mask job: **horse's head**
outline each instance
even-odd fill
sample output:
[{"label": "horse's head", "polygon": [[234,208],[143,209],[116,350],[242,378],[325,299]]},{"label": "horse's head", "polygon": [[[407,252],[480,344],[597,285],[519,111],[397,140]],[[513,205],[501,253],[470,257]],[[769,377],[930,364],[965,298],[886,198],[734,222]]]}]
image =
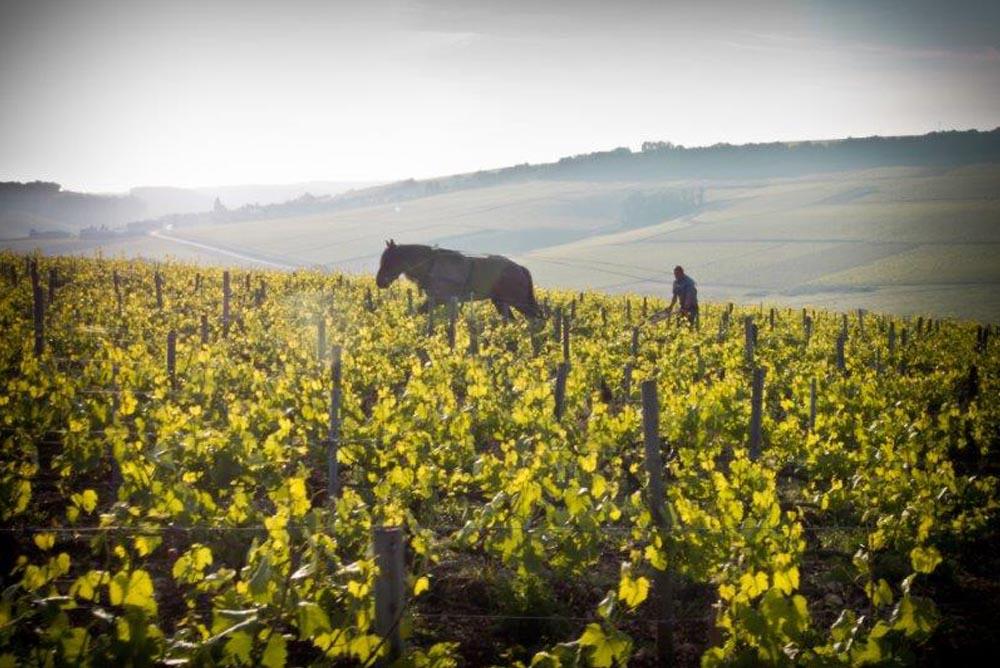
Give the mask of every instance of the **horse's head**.
[{"label": "horse's head", "polygon": [[379,288],[386,288],[393,283],[405,269],[403,262],[402,254],[393,240],[391,239],[386,242],[386,247],[381,256],[379,269],[376,278],[376,283]]}]

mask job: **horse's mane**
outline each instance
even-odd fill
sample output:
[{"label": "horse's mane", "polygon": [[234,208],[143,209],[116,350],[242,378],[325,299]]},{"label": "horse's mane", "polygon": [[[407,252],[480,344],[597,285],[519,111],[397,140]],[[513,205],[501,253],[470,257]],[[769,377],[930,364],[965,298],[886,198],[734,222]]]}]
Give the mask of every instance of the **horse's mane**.
[{"label": "horse's mane", "polygon": [[447,249],[434,246],[419,244],[398,244],[394,247],[405,255],[414,254],[427,254],[442,255],[456,257],[466,257],[466,255],[460,251],[451,249]]},{"label": "horse's mane", "polygon": [[494,254],[478,254],[465,252],[453,249],[441,248],[435,245],[434,246],[423,244],[396,244],[393,248],[404,258],[411,258],[418,257],[484,259],[508,261],[505,256]]}]

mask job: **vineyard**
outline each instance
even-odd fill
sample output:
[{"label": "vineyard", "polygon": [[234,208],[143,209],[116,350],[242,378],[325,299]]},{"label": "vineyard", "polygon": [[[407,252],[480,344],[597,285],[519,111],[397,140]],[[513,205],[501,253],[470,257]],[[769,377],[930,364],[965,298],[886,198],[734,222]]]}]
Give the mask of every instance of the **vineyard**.
[{"label": "vineyard", "polygon": [[540,324],[503,320],[488,302],[445,304],[418,314],[420,297],[403,282],[381,292],[370,278],[309,272],[238,272],[179,264],[0,255],[0,579],[0,665],[397,665],[404,666],[823,665],[910,664],[956,627],[947,605],[964,558],[995,536],[1000,500],[1000,353],[988,327],[969,322],[705,304],[697,329],[676,322],[649,324],[661,300],[540,291],[550,317]]}]

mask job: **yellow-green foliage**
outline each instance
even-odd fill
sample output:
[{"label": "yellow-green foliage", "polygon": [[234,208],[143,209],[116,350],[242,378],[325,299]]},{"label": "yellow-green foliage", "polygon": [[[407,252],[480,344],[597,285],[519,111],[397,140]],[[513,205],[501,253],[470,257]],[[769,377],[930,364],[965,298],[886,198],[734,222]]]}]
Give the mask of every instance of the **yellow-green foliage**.
[{"label": "yellow-green foliage", "polygon": [[[369,661],[386,649],[373,629],[376,565],[370,550],[373,526],[405,526],[410,546],[408,617],[436,587],[431,570],[449,555],[477,553],[521,578],[585,578],[601,561],[620,564],[620,576],[576,633],[524,660],[539,665],[624,665],[637,643],[622,630],[652,614],[648,608],[658,570],[714,586],[720,640],[702,656],[706,666],[736,662],[852,664],[889,660],[928,636],[936,622],[935,605],[912,587],[950,556],[943,545],[982,527],[997,510],[997,482],[968,464],[994,455],[1000,415],[996,343],[977,353],[974,323],[895,321],[896,350],[888,349],[888,317],[849,318],[844,372],[834,365],[840,315],[817,311],[807,340],[800,311],[760,312],[705,304],[699,328],[643,320],[663,302],[594,294],[542,293],[539,299],[571,316],[571,363],[563,418],[554,417],[553,381],[563,352],[551,323],[502,322],[487,302],[461,306],[454,350],[449,347],[446,308],[438,308],[430,336],[426,317],[409,312],[405,283],[378,292],[372,280],[309,272],[232,272],[232,322],[223,336],[221,269],[61,258],[39,260],[43,293],[53,266],[58,284],[46,314],[46,352],[33,356],[32,294],[23,256],[5,255],[0,279],[0,516],[16,547],[13,581],[0,600],[0,665],[114,661],[285,666],[294,641],[299,661]],[[644,490],[642,417],[637,388],[643,379],[657,380],[670,531],[654,526]],[[829,601],[804,594],[804,554],[815,548],[847,550],[850,587],[866,596],[839,602],[833,627],[813,622]],[[316,350],[319,317],[328,343],[344,350],[339,461],[344,492],[335,504],[326,495],[331,350]],[[751,462],[746,445],[750,407],[749,368],[744,350],[743,316],[756,319],[759,340],[751,364],[766,368],[762,457]],[[440,626],[438,638],[408,645],[407,658],[414,665],[453,665],[456,647]],[[177,332],[176,377],[167,376],[167,332]],[[877,563],[887,555],[899,555],[903,571],[885,572]],[[809,430],[810,383],[817,386],[815,426]],[[156,307],[155,271],[164,277],[164,307]],[[972,394],[967,374],[975,363],[981,391]],[[479,355],[468,353],[471,330],[478,331]],[[123,295],[120,310],[112,276],[117,271]],[[201,316],[208,320],[208,342],[201,343]],[[639,327],[637,355],[632,353],[632,328]]]}]

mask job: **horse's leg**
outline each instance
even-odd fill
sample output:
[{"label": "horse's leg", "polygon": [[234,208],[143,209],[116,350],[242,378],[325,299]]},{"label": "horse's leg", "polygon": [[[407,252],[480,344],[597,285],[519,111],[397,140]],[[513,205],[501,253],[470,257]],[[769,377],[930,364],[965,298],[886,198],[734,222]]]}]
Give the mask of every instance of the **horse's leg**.
[{"label": "horse's leg", "polygon": [[505,267],[493,289],[493,295],[520,312],[529,320],[544,318],[543,311],[535,299],[531,277],[527,270],[512,263]]},{"label": "horse's leg", "polygon": [[499,313],[505,321],[509,321],[512,317],[512,313],[510,307],[505,303],[501,301],[494,297],[491,300],[493,304]]}]

